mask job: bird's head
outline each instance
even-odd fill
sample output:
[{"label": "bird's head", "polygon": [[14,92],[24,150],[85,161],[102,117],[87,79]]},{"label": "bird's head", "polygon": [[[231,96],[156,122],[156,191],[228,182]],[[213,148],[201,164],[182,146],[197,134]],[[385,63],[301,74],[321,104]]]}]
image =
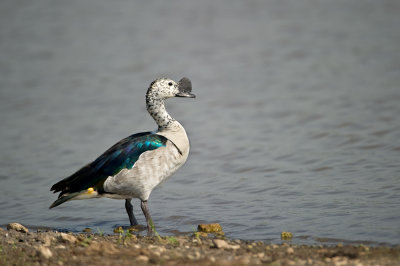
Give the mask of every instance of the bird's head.
[{"label": "bird's head", "polygon": [[155,80],[151,83],[149,88],[147,92],[147,96],[149,96],[154,99],[158,99],[163,100],[174,97],[180,97],[195,98],[195,95],[191,93],[192,87],[191,82],[188,78],[184,77],[177,83],[171,79],[165,78],[160,78]]}]

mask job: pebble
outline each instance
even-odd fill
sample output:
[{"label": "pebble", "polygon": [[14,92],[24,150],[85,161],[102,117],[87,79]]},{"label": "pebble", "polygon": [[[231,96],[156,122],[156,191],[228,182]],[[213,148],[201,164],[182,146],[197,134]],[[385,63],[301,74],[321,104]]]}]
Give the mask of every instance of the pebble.
[{"label": "pebble", "polygon": [[220,239],[214,239],[213,242],[213,247],[220,249],[234,249],[232,250],[240,249],[240,245],[230,245],[227,241]]},{"label": "pebble", "polygon": [[53,255],[51,251],[48,247],[43,246],[39,246],[37,249],[39,255],[47,259],[51,258]]},{"label": "pebble", "polygon": [[87,249],[87,252],[91,254],[106,254],[110,255],[117,254],[119,251],[113,244],[105,242],[101,242],[93,241]]},{"label": "pebble", "polygon": [[13,230],[25,233],[28,233],[29,231],[26,227],[18,223],[10,223],[8,224],[7,225],[7,230]]},{"label": "pebble", "polygon": [[231,245],[230,244],[229,249],[235,250],[240,249],[240,245]]},{"label": "pebble", "polygon": [[200,259],[201,255],[199,251],[196,251],[192,254],[188,254],[187,257],[189,260],[196,260]]},{"label": "pebble", "polygon": [[139,255],[136,259],[137,262],[142,263],[146,263],[150,260],[149,259],[148,257],[143,255]]},{"label": "pebble", "polygon": [[64,233],[60,233],[59,239],[64,242],[67,243],[73,243],[77,242],[77,238],[75,236]]},{"label": "pebble", "polygon": [[243,255],[238,261],[239,263],[245,265],[249,265],[251,261],[251,257],[247,255]]},{"label": "pebble", "polygon": [[265,253],[261,252],[262,253],[258,253],[253,256],[255,256],[259,258],[263,258],[265,255]]},{"label": "pebble", "polygon": [[151,250],[152,254],[157,257],[160,257],[162,253],[166,252],[166,248],[162,246],[158,246],[152,245],[150,244],[148,247],[149,250]]},{"label": "pebble", "polygon": [[187,241],[187,239],[181,236],[180,237],[176,237],[177,242],[178,240],[179,246],[183,246]]},{"label": "pebble", "polygon": [[344,257],[338,256],[336,258],[335,256],[332,260],[332,261],[335,266],[340,266],[349,264],[348,263],[348,259]]},{"label": "pebble", "polygon": [[215,247],[219,249],[226,248],[230,245],[224,240],[220,239],[214,239],[213,241],[214,247]]},{"label": "pebble", "polygon": [[294,249],[292,247],[288,247],[286,251],[286,253],[291,254],[295,253],[294,252]]},{"label": "pebble", "polygon": [[44,235],[41,239],[41,240],[46,247],[50,246],[53,240],[54,242],[55,238],[51,236],[46,234],[47,235]]}]

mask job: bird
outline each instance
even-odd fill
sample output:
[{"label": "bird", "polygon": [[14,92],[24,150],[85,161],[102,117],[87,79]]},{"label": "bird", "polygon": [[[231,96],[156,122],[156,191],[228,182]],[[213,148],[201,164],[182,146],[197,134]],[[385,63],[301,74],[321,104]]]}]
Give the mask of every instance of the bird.
[{"label": "bird", "polygon": [[139,225],[133,212],[132,198],[137,198],[141,201],[140,205],[146,220],[148,237],[155,232],[153,221],[149,212],[148,201],[150,194],[155,187],[176,172],[188,159],[190,144],[184,127],[167,112],[165,106],[165,101],[170,98],[177,97],[193,98],[197,97],[192,93],[192,84],[189,78],[184,77],[178,83],[168,78],[158,78],[151,83],[146,93],[146,109],[158,126],[157,130],[133,134],[119,141],[93,161],[87,164],[71,175],[54,184],[50,190],[54,193],[60,192],[57,199],[51,204],[50,209],[70,200],[78,200],[104,197],[108,198],[125,200],[125,207],[131,226]]}]

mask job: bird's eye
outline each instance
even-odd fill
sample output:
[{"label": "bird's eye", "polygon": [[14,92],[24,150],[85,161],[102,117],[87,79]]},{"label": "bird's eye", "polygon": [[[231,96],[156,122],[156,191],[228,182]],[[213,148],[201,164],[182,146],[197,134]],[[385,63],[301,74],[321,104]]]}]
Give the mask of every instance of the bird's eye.
[{"label": "bird's eye", "polygon": [[169,82],[168,85],[171,86],[174,84],[171,82]]}]

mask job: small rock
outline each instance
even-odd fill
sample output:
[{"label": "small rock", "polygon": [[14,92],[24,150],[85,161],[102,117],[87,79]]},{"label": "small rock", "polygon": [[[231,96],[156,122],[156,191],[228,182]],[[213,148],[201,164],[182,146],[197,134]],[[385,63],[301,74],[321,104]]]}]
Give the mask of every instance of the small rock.
[{"label": "small rock", "polygon": [[216,223],[212,224],[199,224],[198,227],[198,231],[209,233],[212,232],[222,232],[222,226],[220,224]]},{"label": "small rock", "polygon": [[178,240],[179,246],[182,246],[186,244],[187,240],[187,239],[181,236],[180,237],[176,237],[177,242]]},{"label": "small rock", "polygon": [[150,244],[148,247],[149,250],[151,250],[153,256],[160,257],[162,253],[164,253],[166,250],[166,248],[162,246],[158,246],[152,245]]},{"label": "small rock", "polygon": [[60,233],[60,235],[59,239],[64,242],[67,243],[73,243],[77,242],[77,238],[75,236],[64,233]]},{"label": "small rock", "polygon": [[13,230],[25,233],[28,233],[29,231],[26,227],[18,223],[10,223],[8,224],[7,225],[7,230]]},{"label": "small rock", "polygon": [[163,246],[156,246],[156,248],[155,248],[158,252],[163,253],[167,251],[165,247]]},{"label": "small rock", "polygon": [[188,254],[187,257],[189,260],[196,260],[200,259],[201,255],[199,251],[196,250],[193,254]]},{"label": "small rock", "polygon": [[227,241],[220,239],[214,239],[213,242],[213,247],[220,249],[230,249],[235,250],[240,249],[240,245],[230,245]]},{"label": "small rock", "polygon": [[99,242],[95,241],[97,242],[92,242],[88,248],[87,249],[87,253],[90,254],[102,254],[113,255],[118,253],[119,251],[113,244],[105,242]]},{"label": "small rock", "polygon": [[38,255],[39,255],[47,259],[51,258],[53,255],[50,249],[44,246],[39,246],[37,249]]},{"label": "small rock", "polygon": [[55,238],[52,236],[45,234],[47,235],[43,235],[41,239],[41,240],[43,243],[45,247],[47,247],[51,246],[52,241],[55,241]]},{"label": "small rock", "polygon": [[281,235],[281,239],[284,240],[289,240],[293,238],[293,234],[290,232],[282,232]]},{"label": "small rock", "polygon": [[348,265],[348,259],[345,257],[337,256],[339,257],[334,257],[332,260],[333,264],[336,266]]},{"label": "small rock", "polygon": [[294,249],[292,247],[288,247],[286,251],[286,253],[291,254],[295,253],[294,252]]},{"label": "small rock", "polygon": [[90,233],[92,231],[91,228],[86,228],[81,231],[83,232]]},{"label": "small rock", "polygon": [[219,249],[225,248],[229,247],[229,245],[225,240],[219,239],[214,239],[213,241],[214,247],[218,248]]},{"label": "small rock", "polygon": [[251,257],[247,255],[244,255],[238,260],[239,264],[248,265],[250,264],[251,258]]},{"label": "small rock", "polygon": [[264,252],[260,252],[260,253],[255,254],[255,256],[261,259],[262,258],[266,255],[265,254]]},{"label": "small rock", "polygon": [[150,260],[149,259],[148,257],[143,255],[139,255],[136,259],[137,262],[142,263],[146,263]]},{"label": "small rock", "polygon": [[260,257],[260,261],[263,263],[267,263],[271,261],[272,260],[271,257],[264,255],[261,259]]}]

